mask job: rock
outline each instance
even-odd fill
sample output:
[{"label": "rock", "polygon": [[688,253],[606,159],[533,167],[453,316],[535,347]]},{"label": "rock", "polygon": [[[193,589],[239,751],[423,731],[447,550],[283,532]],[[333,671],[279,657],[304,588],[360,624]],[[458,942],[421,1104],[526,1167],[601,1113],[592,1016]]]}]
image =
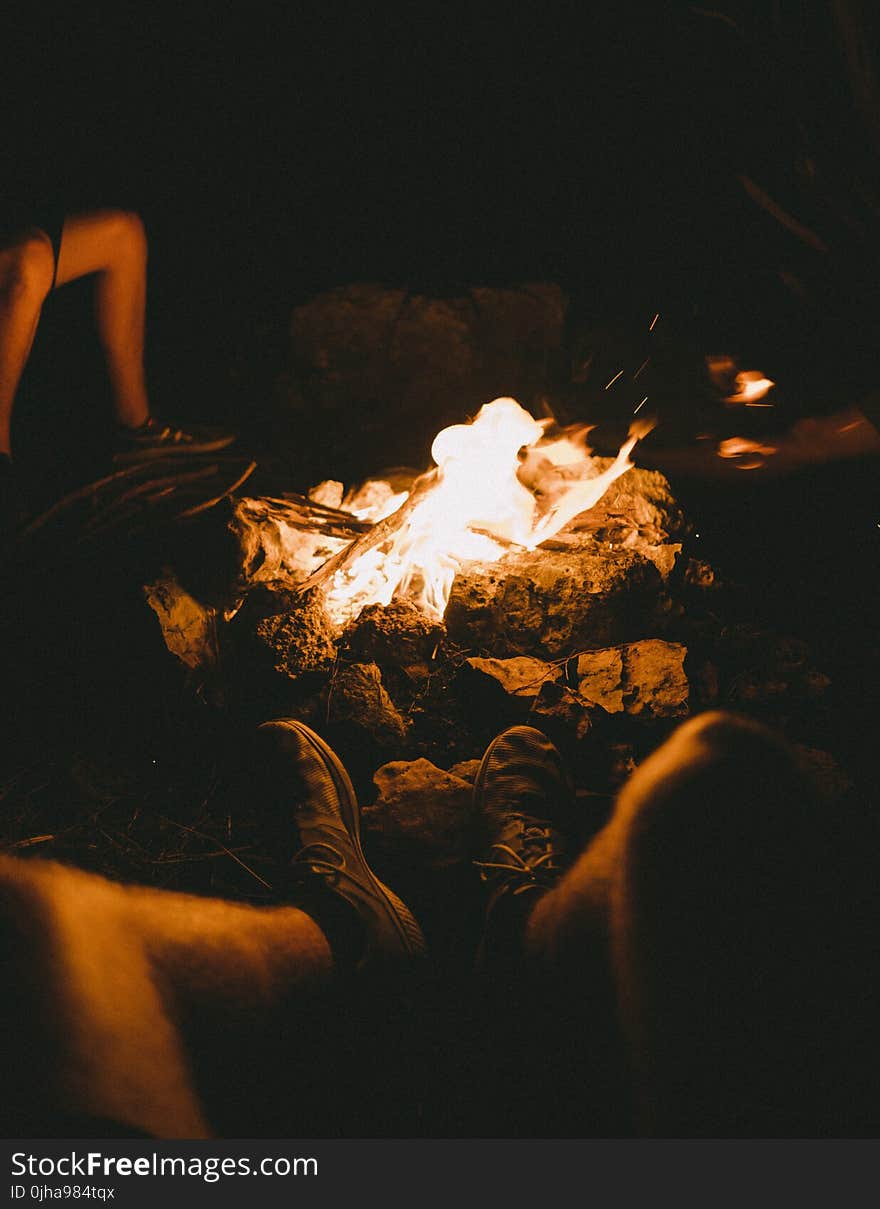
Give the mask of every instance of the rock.
[{"label": "rock", "polygon": [[684,574],[685,583],[689,586],[701,589],[713,589],[719,586],[717,575],[712,566],[703,560],[690,557],[687,561]]},{"label": "rock", "polygon": [[602,548],[590,535],[582,535],[558,549],[556,540],[530,552],[511,552],[495,563],[467,563],[455,578],[445,620],[449,635],[464,646],[479,647],[496,657],[526,654],[556,658],[581,648],[591,649],[649,633],[664,603],[662,579],[653,563],[637,553],[620,547]]},{"label": "rock", "polygon": [[165,643],[169,651],[192,669],[211,667],[216,661],[216,635],[214,610],[205,607],[181,587],[172,572],[168,572],[159,579],[145,586],[144,591],[147,602],[158,618]]},{"label": "rock", "polygon": [[[681,543],[668,541],[669,537],[681,531],[683,524],[681,512],[666,478],[658,472],[632,468],[611,485],[604,495],[591,509],[574,519],[561,536],[566,541],[566,535],[591,534],[599,544],[608,549],[621,547],[637,553],[654,564],[664,580],[670,576],[682,549]],[[606,461],[602,459],[595,464],[602,466]]]},{"label": "rock", "polygon": [[633,546],[654,564],[664,579],[668,579],[672,572],[681,553],[682,547],[681,543],[667,543],[652,545],[637,541]]},{"label": "rock", "polygon": [[373,605],[367,607],[345,633],[342,640],[355,657],[366,661],[402,667],[418,666],[427,662],[445,634],[445,628],[428,617],[412,602],[401,599],[387,606]]},{"label": "rock", "polygon": [[682,665],[688,649],[680,644],[654,639],[648,639],[612,648],[579,653],[576,668],[578,697],[586,704],[600,707],[609,714],[626,713],[636,717],[658,718],[687,716],[689,701],[689,684]]},{"label": "rock", "polygon": [[586,701],[603,709],[610,714],[618,713],[624,711],[623,688],[623,654],[619,647],[610,649],[586,652],[579,655],[577,663],[578,693]]},{"label": "rock", "polygon": [[472,784],[476,781],[481,763],[481,759],[472,759],[463,761],[451,766],[448,770],[451,776],[455,776]]},{"label": "rock", "polygon": [[689,676],[690,683],[700,708],[706,709],[715,706],[718,702],[720,694],[720,688],[718,668],[711,660],[705,660],[695,669],[691,668]]},{"label": "rock", "polygon": [[288,587],[303,582],[329,558],[347,545],[350,539],[323,535],[292,525],[293,510],[282,502],[264,498],[242,498],[237,501],[228,527],[239,547],[239,577],[243,586],[278,582]]},{"label": "rock", "polygon": [[636,770],[638,765],[634,748],[629,744],[618,743],[610,745],[608,749],[609,764],[608,769],[608,778],[610,787],[615,791],[620,790]]},{"label": "rock", "polygon": [[264,617],[255,624],[255,639],[269,657],[275,672],[294,680],[306,673],[329,671],[336,657],[336,646],[320,600],[314,593],[288,597],[285,612]]},{"label": "rock", "polygon": [[548,723],[561,727],[568,735],[580,740],[584,738],[591,728],[590,704],[576,692],[558,682],[545,681],[533,705],[530,716],[534,718],[538,726]]},{"label": "rock", "polygon": [[641,542],[657,544],[664,542],[668,537],[681,531],[683,520],[680,508],[672,493],[668,480],[659,472],[633,467],[612,485],[590,512],[590,528],[599,528],[601,537],[610,540],[618,540],[633,548],[639,548],[635,538]]},{"label": "rock", "polygon": [[813,655],[806,643],[796,638],[771,632],[750,631],[747,627],[729,628],[725,634],[727,642],[725,653],[729,659],[736,658],[735,672],[727,687],[726,697],[735,707],[770,715],[788,710],[796,701],[801,707],[807,702],[820,700],[831,685],[829,677],[812,664]]},{"label": "rock", "polygon": [[406,726],[383,685],[380,669],[373,663],[355,664],[339,666],[328,687],[328,701],[327,716],[328,724],[335,726],[342,724],[348,729],[352,728],[371,741],[378,750],[388,752],[400,751],[406,740]]},{"label": "rock", "polygon": [[487,658],[474,657],[467,659],[465,665],[481,676],[489,678],[500,686],[507,695],[519,697],[529,701],[534,700],[538,695],[544,683],[549,680],[558,680],[562,673],[562,669],[535,658],[527,656],[518,656],[507,659]]},{"label": "rock", "polygon": [[289,396],[291,409],[305,405],[324,414],[319,423],[327,424],[330,413],[349,417],[358,413],[361,437],[368,429],[385,434],[384,444],[392,457],[415,455],[420,461],[437,431],[484,401],[505,393],[529,400],[541,391],[561,360],[567,299],[557,285],[538,283],[511,289],[472,289],[456,297],[433,297],[375,284],[350,285],[326,291],[294,310],[291,321],[291,365],[282,387]]},{"label": "rock", "polygon": [[472,657],[463,666],[491,685],[496,685],[509,699],[515,699],[528,706],[528,716],[559,725],[579,739],[584,737],[591,725],[589,710],[591,703],[562,683],[563,668],[525,655],[506,659]]},{"label": "rock", "polygon": [[472,832],[473,826],[472,785],[451,771],[445,772],[424,758],[410,762],[392,762],[379,768],[372,777],[380,793],[374,805],[363,808],[362,815],[365,826],[369,831],[380,833],[382,846],[394,850],[394,855],[427,863],[437,869],[470,859],[472,852]]},{"label": "rock", "polygon": [[339,480],[324,480],[308,490],[308,498],[315,503],[331,508],[339,509],[342,504],[345,492],[345,485]]},{"label": "rock", "polygon": [[651,718],[670,718],[687,716],[689,706],[689,686],[683,665],[687,650],[684,645],[655,639],[649,639],[627,645],[623,650],[624,672],[624,705],[627,713],[633,716]]}]

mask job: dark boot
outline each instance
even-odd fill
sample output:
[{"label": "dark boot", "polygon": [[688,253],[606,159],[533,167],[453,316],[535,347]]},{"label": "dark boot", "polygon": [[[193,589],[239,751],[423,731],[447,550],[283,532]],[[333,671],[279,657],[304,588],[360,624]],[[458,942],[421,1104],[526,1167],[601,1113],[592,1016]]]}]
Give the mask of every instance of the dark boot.
[{"label": "dark boot", "polygon": [[317,734],[300,721],[285,719],[264,723],[257,733],[265,771],[274,781],[274,799],[290,806],[299,847],[293,858],[294,867],[312,881],[315,917],[327,934],[336,957],[342,949],[350,952],[356,969],[401,965],[425,954],[425,944],[421,929],[407,906],[374,875],[365,858],[360,841],[360,813],[353,786],[339,758]]},{"label": "dark boot", "polygon": [[475,808],[483,823],[485,842],[481,858],[474,862],[488,891],[484,933],[478,955],[478,969],[501,960],[517,960],[527,917],[541,896],[553,887],[573,855],[566,837],[572,822],[574,799],[573,788],[563,768],[559,752],[543,733],[531,727],[516,726],[502,733],[490,745],[483,758],[474,787]]}]

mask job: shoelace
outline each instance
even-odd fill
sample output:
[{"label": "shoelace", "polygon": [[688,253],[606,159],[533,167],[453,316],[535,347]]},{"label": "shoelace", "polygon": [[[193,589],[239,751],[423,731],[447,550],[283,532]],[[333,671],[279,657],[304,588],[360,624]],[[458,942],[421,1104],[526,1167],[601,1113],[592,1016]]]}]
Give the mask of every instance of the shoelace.
[{"label": "shoelace", "polygon": [[[347,869],[345,855],[337,848],[329,843],[321,841],[315,841],[301,848],[290,862],[292,867],[308,868],[312,872],[318,875],[336,878],[340,876],[346,876],[353,881],[358,879]],[[307,854],[320,851],[327,853],[329,857],[312,856]]]},{"label": "shoelace", "polygon": [[190,435],[183,430],[177,429],[173,429],[169,426],[166,426],[159,431],[153,433],[154,439],[160,442],[181,443],[189,442],[191,440]]},{"label": "shoelace", "polygon": [[551,834],[549,828],[532,825],[524,828],[523,839],[526,844],[541,840],[546,846],[546,850],[535,858],[526,860],[519,851],[504,843],[493,844],[489,853],[497,852],[511,858],[509,861],[473,861],[474,866],[480,869],[482,879],[486,880],[488,871],[494,870],[525,877],[529,880],[514,890],[514,894],[519,893],[533,883],[539,880],[540,874],[558,872],[558,866],[553,863],[555,855],[551,846]]},{"label": "shoelace", "polygon": [[151,418],[142,430],[135,430],[133,436],[136,441],[139,437],[151,443],[164,443],[168,444],[189,443],[192,439],[191,435],[183,429],[175,429],[169,425],[160,425]]}]

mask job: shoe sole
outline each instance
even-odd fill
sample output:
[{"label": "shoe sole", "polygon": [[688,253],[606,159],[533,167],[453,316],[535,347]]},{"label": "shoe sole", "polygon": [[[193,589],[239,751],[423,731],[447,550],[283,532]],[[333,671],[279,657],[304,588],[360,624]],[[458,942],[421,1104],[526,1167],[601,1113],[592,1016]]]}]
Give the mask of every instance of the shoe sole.
[{"label": "shoe sole", "polygon": [[394,892],[374,875],[363,852],[360,839],[360,813],[354,789],[346,770],[334,751],[319,735],[304,724],[293,720],[280,719],[267,724],[267,728],[279,727],[297,734],[307,742],[331,774],[340,804],[342,819],[363,869],[371,884],[388,906],[388,914],[406,951],[410,956],[417,957],[425,953],[426,945],[422,931],[411,911]]},{"label": "shoe sole", "polygon": [[483,755],[473,786],[473,802],[479,806],[490,761],[500,743],[507,738],[511,731],[529,735],[533,733],[539,736],[542,740],[546,741],[546,736],[535,728],[523,726],[509,728],[496,737],[489,745]]},{"label": "shoe sole", "polygon": [[217,452],[228,447],[236,440],[235,436],[221,437],[213,441],[187,445],[183,444],[152,447],[148,448],[119,451],[114,454],[113,458],[114,464],[124,464],[168,457],[184,457]]},{"label": "shoe sole", "polygon": [[[474,781],[472,801],[478,811],[482,805],[482,797],[490,763],[498,746],[513,733],[524,739],[532,740],[534,736],[543,744],[549,744],[558,755],[558,751],[545,734],[536,728],[522,725],[509,728],[496,737],[489,745],[484,754]],[[564,816],[571,815],[572,802],[561,802],[563,813],[562,819],[556,820],[557,811],[551,811],[547,817],[550,822],[570,823],[571,819]],[[573,792],[564,772],[560,768],[566,793],[569,797]]]}]

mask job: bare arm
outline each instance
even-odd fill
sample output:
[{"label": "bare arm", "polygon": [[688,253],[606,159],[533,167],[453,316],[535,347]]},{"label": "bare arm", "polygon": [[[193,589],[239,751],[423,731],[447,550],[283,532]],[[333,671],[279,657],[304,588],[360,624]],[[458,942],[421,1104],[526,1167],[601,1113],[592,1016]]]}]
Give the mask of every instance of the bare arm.
[{"label": "bare arm", "polygon": [[691,446],[664,449],[641,445],[636,448],[635,459],[638,465],[667,472],[728,480],[735,479],[747,471],[764,478],[780,476],[808,466],[846,459],[880,454],[880,432],[859,407],[853,407],[829,416],[805,418],[781,435],[759,440],[735,437],[720,441],[702,440]]}]

